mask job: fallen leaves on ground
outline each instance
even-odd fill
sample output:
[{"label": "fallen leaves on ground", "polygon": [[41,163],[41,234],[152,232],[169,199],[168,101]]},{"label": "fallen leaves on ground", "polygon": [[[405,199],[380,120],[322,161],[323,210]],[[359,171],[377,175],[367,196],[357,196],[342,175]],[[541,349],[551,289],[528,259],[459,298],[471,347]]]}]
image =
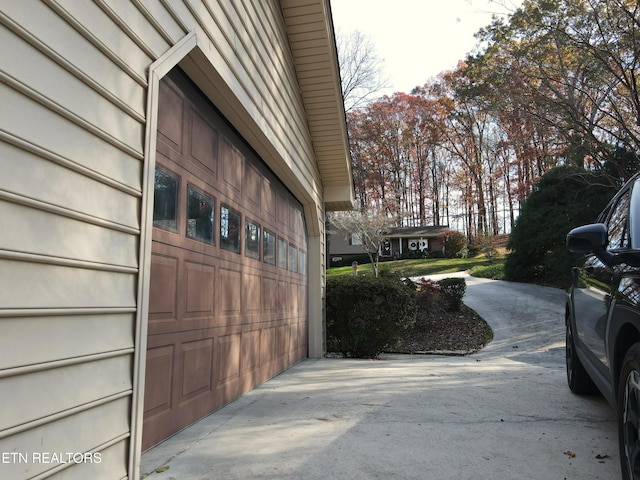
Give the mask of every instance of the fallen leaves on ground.
[{"label": "fallen leaves on ground", "polygon": [[475,352],[483,348],[492,339],[492,331],[485,321],[473,310],[464,305],[457,311],[449,311],[442,306],[436,304],[431,306],[428,310],[419,309],[414,329],[407,331],[398,348],[396,353],[441,353],[464,354]]}]

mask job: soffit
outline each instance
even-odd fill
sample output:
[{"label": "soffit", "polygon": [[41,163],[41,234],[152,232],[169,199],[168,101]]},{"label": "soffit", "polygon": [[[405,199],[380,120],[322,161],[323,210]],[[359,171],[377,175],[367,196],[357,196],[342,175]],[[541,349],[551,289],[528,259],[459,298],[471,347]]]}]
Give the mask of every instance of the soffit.
[{"label": "soffit", "polygon": [[329,0],[280,0],[290,45],[296,69],[300,89],[307,116],[308,124],[316,156],[321,179],[325,190],[325,205],[328,210],[339,210],[352,209],[354,197],[349,148],[338,61]]}]

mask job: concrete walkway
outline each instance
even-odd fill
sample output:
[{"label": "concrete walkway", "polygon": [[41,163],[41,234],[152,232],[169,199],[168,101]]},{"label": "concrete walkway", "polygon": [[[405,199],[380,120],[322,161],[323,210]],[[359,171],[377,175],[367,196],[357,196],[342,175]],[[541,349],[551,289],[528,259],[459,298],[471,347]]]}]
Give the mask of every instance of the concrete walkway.
[{"label": "concrete walkway", "polygon": [[[149,480],[242,479],[457,479],[502,479],[579,480],[619,478],[615,413],[601,397],[579,397],[571,394],[566,384],[564,365],[564,292],[556,289],[468,278],[465,303],[478,312],[494,328],[494,341],[482,351],[467,357],[389,355],[379,360],[322,359],[304,361],[144,454],[141,471]],[[158,474],[155,469],[167,468]]]}]

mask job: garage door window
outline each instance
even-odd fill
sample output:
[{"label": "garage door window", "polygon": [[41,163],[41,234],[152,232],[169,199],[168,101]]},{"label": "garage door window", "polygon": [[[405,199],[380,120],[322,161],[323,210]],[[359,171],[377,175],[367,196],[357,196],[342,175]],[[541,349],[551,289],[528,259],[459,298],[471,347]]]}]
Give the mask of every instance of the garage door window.
[{"label": "garage door window", "polygon": [[188,188],[188,196],[187,207],[188,211],[187,226],[187,237],[211,244],[214,244],[214,223],[215,199],[206,195],[189,185]]},{"label": "garage door window", "polygon": [[177,232],[177,208],[179,179],[168,173],[160,169],[155,169],[154,196],[153,225],[171,231]]},{"label": "garage door window", "polygon": [[289,257],[288,261],[289,265],[289,270],[292,272],[296,272],[297,274],[298,268],[298,251],[296,247],[292,245],[289,245]]},{"label": "garage door window", "polygon": [[250,258],[260,260],[260,234],[261,226],[248,220],[245,220],[245,255]]},{"label": "garage door window", "polygon": [[221,208],[220,227],[220,244],[221,248],[231,251],[235,253],[240,253],[241,220],[241,214],[222,204]]},{"label": "garage door window", "polygon": [[286,241],[282,238],[278,238],[277,243],[277,263],[278,267],[287,270],[288,250],[288,245]]},{"label": "garage door window", "polygon": [[275,265],[276,261],[276,238],[274,234],[268,230],[264,230],[263,247],[263,261],[268,264]]}]

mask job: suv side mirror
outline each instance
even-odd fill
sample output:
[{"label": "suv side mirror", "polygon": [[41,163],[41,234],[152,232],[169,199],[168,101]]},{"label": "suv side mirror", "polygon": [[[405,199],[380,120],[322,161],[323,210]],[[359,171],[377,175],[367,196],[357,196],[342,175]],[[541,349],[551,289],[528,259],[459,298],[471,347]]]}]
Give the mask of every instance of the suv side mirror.
[{"label": "suv side mirror", "polygon": [[601,223],[596,223],[582,226],[572,229],[568,234],[566,238],[566,245],[570,252],[586,254],[591,253],[600,252],[604,250],[607,244],[607,233],[606,226]]}]

